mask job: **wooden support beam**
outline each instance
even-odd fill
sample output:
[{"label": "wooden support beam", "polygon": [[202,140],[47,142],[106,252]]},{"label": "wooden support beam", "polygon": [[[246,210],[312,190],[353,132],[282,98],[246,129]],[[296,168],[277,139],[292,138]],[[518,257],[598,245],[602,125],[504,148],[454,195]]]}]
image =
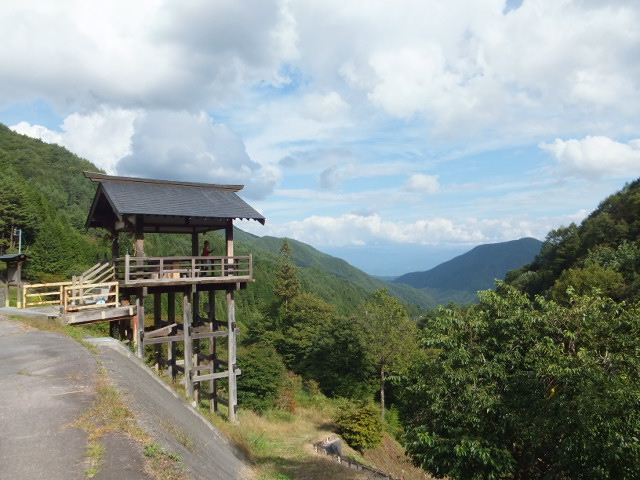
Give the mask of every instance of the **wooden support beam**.
[{"label": "wooden support beam", "polygon": [[[167,343],[168,344],[173,345],[178,342],[183,342],[186,336],[179,334],[175,335],[170,335],[152,338],[145,338],[144,342],[146,346],[150,345],[163,344]],[[175,350],[175,345],[174,348]]]},{"label": "wooden support beam", "polygon": [[[156,292],[152,295],[154,295],[154,324],[153,326],[155,330],[153,331],[154,335],[152,336],[158,336],[163,334],[161,333],[155,333],[160,329],[162,321],[161,316],[162,311],[161,304],[161,293]],[[163,366],[163,361],[162,348],[160,344],[155,347],[155,365],[156,371],[160,371]],[[145,338],[152,333],[150,332],[145,334]]]},{"label": "wooden support beam", "polygon": [[220,372],[202,375],[195,375],[192,377],[194,382],[200,382],[212,380],[216,379],[220,379],[228,377],[229,373],[230,372],[223,371],[225,372]]},{"label": "wooden support beam", "polygon": [[194,392],[193,383],[191,377],[191,373],[193,354],[193,348],[191,336],[192,320],[192,302],[191,304],[192,295],[190,289],[185,289],[183,296],[183,315],[184,337],[184,373],[186,395],[192,402],[194,399]]},{"label": "wooden support beam", "polygon": [[177,327],[176,323],[172,324],[158,328],[152,331],[145,332],[145,343],[150,339],[158,337],[164,337],[170,335],[175,327]]},{"label": "wooden support beam", "polygon": [[[218,329],[217,323],[223,323],[215,321],[215,312],[216,308],[215,299],[215,291],[211,290],[208,293],[208,324],[212,333],[215,333]],[[212,367],[212,374],[217,372],[217,337],[212,337],[209,342],[209,355]],[[212,379],[209,388],[210,410],[214,412],[218,412],[217,391],[217,379]]]},{"label": "wooden support beam", "polygon": [[237,421],[237,393],[236,370],[236,338],[235,295],[234,289],[230,288],[227,291],[227,301],[228,341],[228,363],[229,367],[228,372],[229,406],[229,420],[235,424]]},{"label": "wooden support beam", "polygon": [[[167,350],[167,360],[169,367],[169,373],[173,381],[175,381],[177,373],[176,370],[176,351],[174,342],[169,342]],[[168,322],[171,324],[175,324],[176,317],[175,300],[175,292],[168,292],[168,301],[167,299],[168,307]]]},{"label": "wooden support beam", "polygon": [[137,290],[136,299],[136,314],[134,324],[134,340],[136,348],[136,354],[140,359],[144,359],[144,347],[143,343],[145,320],[144,303],[145,289],[141,288]]},{"label": "wooden support beam", "polygon": [[191,337],[195,340],[200,339],[210,339],[222,337],[225,337],[229,335],[229,331],[214,331],[210,332],[193,333]]}]

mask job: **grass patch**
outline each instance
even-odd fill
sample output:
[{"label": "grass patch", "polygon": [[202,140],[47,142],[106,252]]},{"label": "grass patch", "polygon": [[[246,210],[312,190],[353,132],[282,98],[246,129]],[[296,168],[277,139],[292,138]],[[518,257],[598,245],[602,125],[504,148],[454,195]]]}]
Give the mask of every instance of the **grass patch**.
[{"label": "grass patch", "polygon": [[[303,407],[299,406],[295,413],[283,412],[276,409],[267,411],[260,415],[246,409],[239,409],[239,424],[228,423],[207,411],[201,412],[206,416],[232,441],[242,450],[253,463],[256,480],[285,480],[299,478],[318,480],[330,478],[334,480],[352,480],[366,478],[360,473],[343,468],[324,456],[315,454],[312,444],[334,434],[332,430],[332,416],[336,403],[323,397],[318,406]],[[352,453],[349,448],[345,447],[346,452]]]},{"label": "grass patch", "polygon": [[88,466],[84,473],[87,478],[93,478],[99,473],[105,451],[105,447],[101,444],[97,442],[90,442],[86,454]]},{"label": "grass patch", "polygon": [[108,324],[106,327],[106,333],[104,325],[98,324],[92,324],[80,326],[72,326],[64,324],[54,320],[41,317],[21,316],[11,316],[10,319],[21,323],[41,331],[45,331],[63,334],[78,342],[94,354],[97,354],[97,347],[93,344],[86,341],[86,337],[96,337],[108,335]]},{"label": "grass patch", "polygon": [[156,444],[151,442],[150,437],[139,427],[131,410],[122,402],[119,392],[109,382],[105,370],[101,369],[99,373],[96,390],[96,398],[89,410],[80,416],[72,426],[80,428],[87,432],[88,438],[87,458],[88,466],[84,473],[86,477],[91,478],[99,472],[104,448],[100,443],[100,438],[110,432],[116,432],[124,434],[143,445],[146,459],[145,471],[156,479],[169,480],[181,480],[185,478],[180,458],[177,454],[172,454],[163,450]]},{"label": "grass patch", "polygon": [[178,454],[167,452],[157,444],[151,443],[145,446],[144,452],[147,462],[147,472],[157,479],[170,480],[182,480],[186,479],[183,469],[181,468],[180,457]]}]

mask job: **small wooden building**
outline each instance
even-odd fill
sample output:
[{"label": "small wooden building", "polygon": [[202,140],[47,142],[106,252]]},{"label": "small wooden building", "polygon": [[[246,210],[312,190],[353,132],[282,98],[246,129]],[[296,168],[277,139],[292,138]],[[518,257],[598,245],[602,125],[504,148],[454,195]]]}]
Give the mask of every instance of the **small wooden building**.
[{"label": "small wooden building", "polygon": [[21,276],[22,266],[25,261],[29,258],[27,254],[21,253],[16,254],[6,254],[0,256],[0,260],[5,262],[7,266],[6,275],[6,283],[9,285],[19,285],[21,282]]},{"label": "small wooden building", "polygon": [[[196,402],[205,394],[199,387],[202,382],[210,382],[209,396],[212,409],[217,409],[218,402],[228,405],[230,420],[235,421],[237,409],[236,375],[241,374],[236,365],[236,333],[235,292],[254,281],[252,256],[234,256],[233,220],[238,219],[255,220],[263,224],[266,219],[237,195],[242,185],[218,185],[112,176],[85,171],[85,177],[99,184],[85,226],[107,229],[111,234],[113,259],[120,298],[136,300],[132,332],[138,355],[143,358],[146,346],[155,345],[158,364],[167,364],[174,374],[176,370],[183,370],[187,394]],[[144,238],[145,233],[191,234],[191,256],[149,257],[145,255]],[[201,256],[200,235],[215,230],[224,230],[226,250],[223,255]],[[134,255],[122,254],[118,248],[118,237],[123,231],[135,236]],[[226,301],[226,320],[215,318],[215,294],[218,290],[224,292]],[[147,326],[144,298],[153,295],[153,327]],[[219,397],[216,380],[228,379],[228,398]],[[226,359],[218,358],[218,341],[227,338]],[[181,363],[175,356],[177,342],[184,342],[184,358]],[[182,321],[175,318],[176,298],[182,300]],[[167,318],[161,318],[162,303],[169,306]],[[207,352],[201,350],[200,340],[208,340]],[[161,348],[167,346],[166,358]]]}]

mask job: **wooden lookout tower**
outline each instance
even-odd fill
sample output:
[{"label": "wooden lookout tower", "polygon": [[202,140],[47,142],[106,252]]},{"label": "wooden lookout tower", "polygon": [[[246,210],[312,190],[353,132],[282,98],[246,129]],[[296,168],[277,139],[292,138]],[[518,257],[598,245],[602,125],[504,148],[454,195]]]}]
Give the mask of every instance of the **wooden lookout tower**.
[{"label": "wooden lookout tower", "polygon": [[[236,334],[235,292],[246,287],[248,282],[254,282],[252,256],[234,256],[233,219],[252,219],[264,224],[265,218],[235,194],[244,187],[240,185],[218,185],[121,177],[85,172],[86,177],[99,184],[87,220],[87,227],[103,228],[111,233],[114,274],[121,299],[131,299],[132,326],[120,321],[111,321],[112,333],[119,327],[121,333],[127,330],[133,339],[138,357],[144,357],[147,346],[154,345],[158,365],[167,365],[173,377],[177,370],[183,370],[187,395],[195,402],[207,395],[215,411],[220,403],[228,405],[230,420],[235,421],[237,413],[236,377],[240,372],[236,366]],[[145,256],[144,237],[146,233],[191,235],[191,256],[151,257]],[[201,256],[200,235],[215,230],[224,230],[226,250],[223,255]],[[123,232],[132,234],[136,240],[133,255],[120,255],[118,237]],[[226,319],[216,318],[215,300],[217,291],[224,291],[226,300]],[[222,379],[227,379],[227,399],[220,396],[217,382]],[[152,296],[153,300],[152,317],[145,314],[145,298]],[[183,343],[183,360],[176,359],[176,345]],[[176,318],[176,299],[182,302],[182,319]],[[166,306],[167,316],[162,318],[162,304]],[[221,349],[226,351],[226,358],[219,358]],[[199,386],[209,382],[208,392]],[[226,349],[218,343],[226,338]],[[201,315],[201,302],[205,309]]]}]

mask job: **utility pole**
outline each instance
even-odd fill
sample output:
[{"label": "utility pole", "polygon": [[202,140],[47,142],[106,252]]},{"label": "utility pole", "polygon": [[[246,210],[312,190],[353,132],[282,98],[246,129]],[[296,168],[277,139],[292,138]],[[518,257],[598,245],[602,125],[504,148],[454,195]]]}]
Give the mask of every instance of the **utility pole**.
[{"label": "utility pole", "polygon": [[19,238],[19,252],[17,253],[21,254],[22,236],[22,230],[14,227],[14,236],[18,236]]}]

